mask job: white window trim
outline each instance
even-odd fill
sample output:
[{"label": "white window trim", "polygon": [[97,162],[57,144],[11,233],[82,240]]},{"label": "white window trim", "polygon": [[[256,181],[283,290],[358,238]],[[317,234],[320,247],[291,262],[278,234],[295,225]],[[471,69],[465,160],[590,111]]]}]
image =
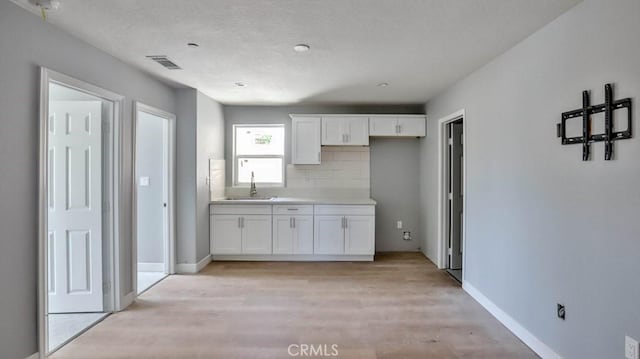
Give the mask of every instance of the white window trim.
[{"label": "white window trim", "polygon": [[286,186],[286,171],[285,154],[281,155],[236,155],[236,129],[242,127],[274,127],[281,128],[285,131],[284,146],[284,150],[286,153],[286,128],[284,123],[282,124],[234,124],[232,129],[233,133],[232,154],[232,167],[233,187],[240,188],[249,188],[251,183],[238,183],[238,169],[237,162],[238,158],[242,158],[246,157],[251,158],[278,158],[282,160],[282,182],[275,183],[273,182],[256,182],[256,184],[262,187],[283,188]]}]

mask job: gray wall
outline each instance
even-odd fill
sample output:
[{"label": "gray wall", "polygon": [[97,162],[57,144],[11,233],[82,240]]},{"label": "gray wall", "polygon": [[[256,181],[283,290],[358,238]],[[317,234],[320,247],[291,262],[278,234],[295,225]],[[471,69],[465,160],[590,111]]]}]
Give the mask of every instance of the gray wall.
[{"label": "gray wall", "polygon": [[[421,177],[424,184],[421,203],[427,222],[423,230],[428,240],[425,253],[432,259],[436,259],[437,120],[462,108],[466,109],[467,182],[466,281],[564,358],[622,358],[625,333],[640,340],[640,285],[640,249],[638,211],[640,207],[639,138],[617,142],[615,160],[605,163],[602,143],[594,144],[592,161],[581,162],[581,146],[560,146],[555,127],[562,112],[581,107],[581,90],[591,89],[593,103],[603,103],[603,84],[615,82],[615,98],[634,97],[634,128],[638,128],[640,89],[640,21],[640,0],[586,0],[486,66],[427,103],[428,137],[422,141]],[[567,305],[567,322],[556,319],[556,302]]]},{"label": "gray wall", "polygon": [[0,110],[0,220],[0,288],[4,288],[0,297],[0,358],[23,358],[37,351],[37,244],[38,186],[39,66],[44,66],[126,96],[123,123],[124,140],[123,147],[123,206],[121,214],[122,266],[128,270],[122,271],[121,283],[125,292],[131,292],[131,221],[132,143],[131,139],[132,103],[134,99],[170,112],[175,110],[173,89],[95,48],[54,27],[8,1],[0,1]]},{"label": "gray wall", "polygon": [[[137,190],[137,259],[139,263],[164,263],[164,249],[163,232],[164,210],[163,206],[164,200],[164,124],[166,119],[144,112],[139,112],[137,120],[136,139],[136,170],[137,176],[136,180]],[[149,177],[149,186],[140,186],[140,177]]]},{"label": "gray wall", "polygon": [[197,160],[196,188],[197,192],[196,209],[196,262],[201,260],[205,257],[210,254],[209,219],[209,186],[206,179],[209,175],[209,159],[224,159],[224,124],[222,108],[220,104],[199,92],[197,95]]},{"label": "gray wall", "polygon": [[[419,203],[418,190],[418,165],[419,143],[414,139],[374,139],[370,142],[371,148],[371,197],[378,200],[376,224],[376,251],[394,251],[417,250],[422,242],[418,214]],[[261,124],[284,123],[286,136],[285,151],[285,163],[291,163],[291,147],[290,143],[291,121],[289,114],[307,114],[354,113],[379,114],[389,113],[406,114],[424,113],[424,107],[416,105],[389,105],[385,106],[353,105],[299,105],[295,106],[224,106],[226,167],[227,186],[232,186],[232,133],[234,124]],[[395,228],[398,219],[404,220],[406,229],[412,231],[413,240],[406,242],[402,240],[400,231]],[[395,176],[384,172],[385,166],[404,171],[412,176]],[[397,199],[401,199],[403,203],[398,203]]]},{"label": "gray wall", "polygon": [[178,89],[177,94],[178,110],[177,137],[178,202],[177,209],[177,263],[195,264],[209,254],[209,188],[205,178],[209,175],[209,158],[224,159],[224,124],[221,105],[194,89]]},{"label": "gray wall", "polygon": [[197,107],[197,91],[193,89],[177,89],[176,94],[177,107],[176,142],[177,151],[176,160],[177,173],[176,216],[176,263],[196,263],[196,247],[195,243],[196,235],[196,163],[197,156],[196,149]]},{"label": "gray wall", "polygon": [[[420,174],[419,147],[419,140],[414,138],[391,139],[383,138],[370,138],[371,171],[371,188],[372,196],[378,203],[376,210],[376,251],[418,251],[422,243],[419,207],[419,178]],[[411,231],[412,240],[406,242],[402,237],[403,231]],[[403,221],[403,229],[399,230],[395,225],[398,220]]]}]

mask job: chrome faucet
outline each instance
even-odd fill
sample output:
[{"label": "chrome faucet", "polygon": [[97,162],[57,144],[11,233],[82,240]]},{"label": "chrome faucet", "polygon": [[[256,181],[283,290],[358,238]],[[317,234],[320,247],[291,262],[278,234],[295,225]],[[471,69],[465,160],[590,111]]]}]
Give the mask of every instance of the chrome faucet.
[{"label": "chrome faucet", "polygon": [[257,195],[257,191],[256,187],[255,182],[254,172],[252,170],[251,174],[251,178],[250,191],[249,193],[250,197],[254,197]]}]

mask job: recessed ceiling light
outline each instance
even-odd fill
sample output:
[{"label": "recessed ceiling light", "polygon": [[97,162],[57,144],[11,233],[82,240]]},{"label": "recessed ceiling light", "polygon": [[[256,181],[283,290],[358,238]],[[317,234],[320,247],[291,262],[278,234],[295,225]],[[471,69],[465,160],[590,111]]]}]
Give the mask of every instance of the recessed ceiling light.
[{"label": "recessed ceiling light", "polygon": [[237,82],[234,84],[238,87],[244,87],[247,86],[243,83],[241,82]]},{"label": "recessed ceiling light", "polygon": [[294,50],[297,52],[305,52],[310,50],[310,46],[306,44],[299,44],[294,46]]},{"label": "recessed ceiling light", "polygon": [[377,84],[378,87],[385,87],[389,86],[389,84],[385,82]]},{"label": "recessed ceiling light", "polygon": [[188,43],[187,46],[191,48],[198,48],[199,46],[199,44],[191,42],[192,43]]}]

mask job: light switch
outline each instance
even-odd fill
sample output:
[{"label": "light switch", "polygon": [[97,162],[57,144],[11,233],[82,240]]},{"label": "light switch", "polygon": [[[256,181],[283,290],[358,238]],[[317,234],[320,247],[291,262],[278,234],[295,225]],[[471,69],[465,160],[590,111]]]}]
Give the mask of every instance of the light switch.
[{"label": "light switch", "polygon": [[402,221],[397,221],[397,229],[401,229],[403,228],[403,224]]},{"label": "light switch", "polygon": [[150,180],[148,176],[143,176],[139,178],[139,185],[143,187],[149,186],[149,182]]}]

